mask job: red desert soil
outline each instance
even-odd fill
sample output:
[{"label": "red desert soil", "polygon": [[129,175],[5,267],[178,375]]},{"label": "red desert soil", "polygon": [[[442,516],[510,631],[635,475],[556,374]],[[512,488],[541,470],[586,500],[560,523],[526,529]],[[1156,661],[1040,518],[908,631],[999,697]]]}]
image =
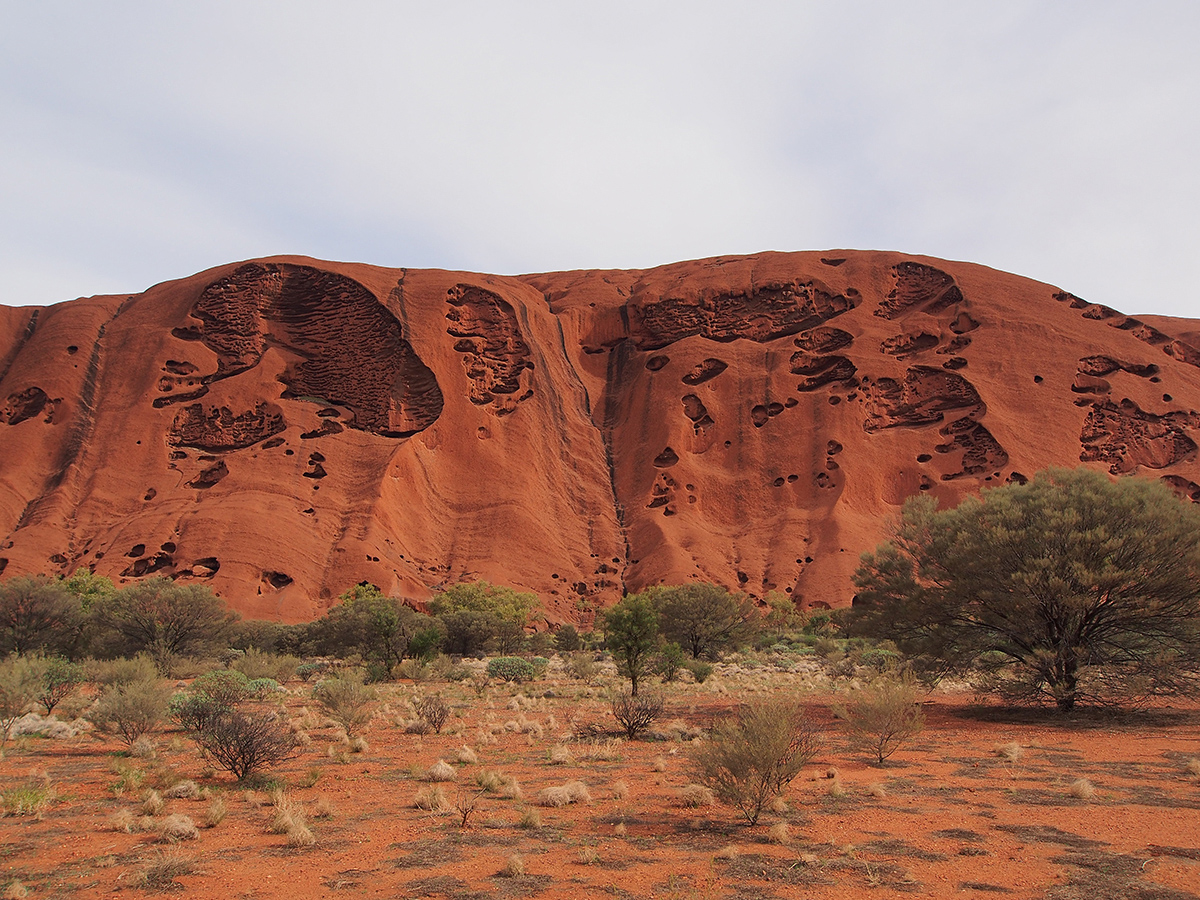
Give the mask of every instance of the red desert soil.
[{"label": "red desert soil", "polygon": [[706,579],[758,595],[775,588],[809,604],[846,605],[858,555],[878,543],[903,499],[926,490],[947,506],[984,487],[1021,479],[1049,465],[1089,465],[1165,480],[1182,495],[1200,499],[1200,322],[1132,317],[1040,283],[976,265],[882,252],[836,251],[723,257],[639,271],[585,271],[509,277],[280,258],[223,266],[134,295],[85,298],[47,308],[0,308],[0,575],[70,571],[82,565],[122,582],[154,573],[208,584],[246,615],[300,622],[318,616],[345,588],[364,579],[418,602],[438,586],[481,578],[538,592],[550,622],[589,621],[595,609],[647,584]]},{"label": "red desert soil", "polygon": [[[388,686],[378,718],[363,731],[370,748],[347,754],[336,730],[305,706],[307,687],[293,681],[286,705],[312,742],[282,770],[285,800],[305,814],[316,844],[295,848],[269,828],[273,812],[268,791],[244,791],[223,774],[206,771],[189,740],[172,733],[156,735],[157,759],[129,757],[110,739],[86,734],[72,739],[22,738],[0,764],[5,791],[30,778],[58,794],[41,815],[0,819],[0,884],[17,879],[36,897],[142,896],[135,878],[163,854],[183,857],[191,864],[173,888],[195,898],[483,897],[766,898],[938,897],[1187,898],[1200,882],[1200,783],[1187,764],[1200,753],[1200,706],[1193,702],[1126,715],[1078,713],[1064,721],[1051,714],[971,709],[966,695],[935,694],[926,701],[927,728],[880,767],[850,747],[828,709],[838,697],[803,673],[723,665],[706,684],[670,686],[662,740],[631,742],[584,736],[587,724],[612,725],[601,688],[557,674],[523,688],[499,684],[477,697],[468,683]],[[765,695],[770,690],[810,690],[811,713],[828,728],[822,751],[786,791],[786,810],[766,812],[757,827],[746,826],[731,807],[684,805],[678,793],[688,783],[688,737],[741,698]],[[443,785],[448,802],[478,791],[475,780],[486,769],[518,780],[523,800],[484,792],[465,828],[457,813],[414,809],[423,772],[440,759],[452,761],[464,745],[473,749],[477,762],[455,762],[456,780]],[[411,735],[396,723],[412,715],[405,701],[435,690],[450,701],[455,710],[443,735]],[[138,832],[118,831],[113,816],[125,810],[136,824],[145,792],[194,778],[207,796],[172,800]],[[223,797],[228,813],[220,823],[177,845],[161,844],[154,831],[169,814],[184,814],[201,824],[214,797]],[[539,790],[579,780],[592,798],[557,809],[536,805]],[[1073,797],[1069,786],[1084,777],[1095,787],[1091,799]],[[121,770],[145,773],[140,786],[119,790]],[[515,853],[523,859],[524,875],[500,874]],[[539,828],[519,824],[531,809],[541,815]],[[781,822],[789,827],[785,843],[773,841]]]}]

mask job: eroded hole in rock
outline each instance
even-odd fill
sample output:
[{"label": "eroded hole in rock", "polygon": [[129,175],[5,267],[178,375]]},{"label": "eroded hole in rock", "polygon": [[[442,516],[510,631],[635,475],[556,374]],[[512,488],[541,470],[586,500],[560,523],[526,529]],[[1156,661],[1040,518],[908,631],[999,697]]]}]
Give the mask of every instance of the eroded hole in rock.
[{"label": "eroded hole in rock", "polygon": [[696,433],[715,424],[706,407],[696,394],[687,394],[682,399],[685,415],[692,423]]},{"label": "eroded hole in rock", "polygon": [[75,355],[79,349],[77,345],[70,345],[66,348],[68,355]]},{"label": "eroded hole in rock", "polygon": [[170,554],[164,552],[160,552],[151,557],[146,557],[135,560],[133,564],[120,573],[124,577],[140,577],[167,569],[173,566],[173,560]]},{"label": "eroded hole in rock", "polygon": [[974,330],[979,327],[980,323],[972,318],[966,311],[960,311],[950,325],[950,330],[955,334],[961,335]]},{"label": "eroded hole in rock", "polygon": [[1081,430],[1080,440],[1082,447],[1079,460],[1108,462],[1111,474],[1124,474],[1142,466],[1153,469],[1160,469],[1193,458],[1198,447],[1187,432],[1200,426],[1200,417],[1196,413],[1177,411],[1159,415],[1144,411],[1133,401],[1124,398],[1119,405],[1107,400],[1094,402]]},{"label": "eroded hole in rock", "polygon": [[176,546],[175,542],[171,541],[166,541],[160,545],[160,549],[164,552],[172,554],[176,551]]},{"label": "eroded hole in rock", "polygon": [[665,355],[654,355],[649,358],[645,364],[646,369],[653,371],[658,371],[665,367],[669,362],[669,357]]},{"label": "eroded hole in rock", "polygon": [[1027,484],[1029,480],[1028,477],[1019,472],[1014,470],[1007,476],[1006,483],[1022,485]]},{"label": "eroded hole in rock", "polygon": [[916,366],[908,369],[903,382],[881,377],[870,386],[867,401],[868,414],[863,426],[868,433],[886,428],[930,424],[944,420],[947,412],[963,410],[972,415],[981,415],[986,408],[975,387],[960,375],[938,368]]},{"label": "eroded hole in rock", "polygon": [[803,376],[796,389],[801,392],[810,392],[832,383],[849,383],[857,373],[856,366],[846,357],[838,355],[826,356],[816,356],[799,350],[790,357],[789,365],[791,373]]},{"label": "eroded hole in rock", "polygon": [[319,463],[323,462],[327,459],[323,454],[318,451],[314,451],[309,454],[309,459],[310,463]]},{"label": "eroded hole in rock", "polygon": [[284,430],[286,426],[281,408],[273,404],[260,400],[253,409],[235,414],[229,407],[223,406],[206,409],[200,402],[182,409],[176,416],[168,433],[168,441],[174,446],[187,446],[211,452],[221,452],[249,447]]},{"label": "eroded hole in rock", "polygon": [[1040,384],[1044,382],[1043,376],[1035,374],[1033,380],[1036,384]]},{"label": "eroded hole in rock", "polygon": [[220,568],[220,563],[216,557],[207,557],[195,560],[190,568],[193,575],[199,577],[210,577],[216,574]]},{"label": "eroded hole in rock", "polygon": [[875,311],[874,315],[887,319],[892,319],[911,311],[922,310],[929,313],[936,313],[947,309],[965,299],[951,275],[931,266],[911,261],[905,261],[892,268],[895,286]]},{"label": "eroded hole in rock", "polygon": [[956,370],[964,368],[968,365],[968,361],[962,357],[953,357],[942,364],[943,368],[949,370]]},{"label": "eroded hole in rock", "polygon": [[181,376],[187,376],[196,373],[198,370],[197,366],[187,361],[167,360],[163,366],[163,370],[174,375]]},{"label": "eroded hole in rock", "polygon": [[285,441],[285,439],[281,437],[275,437],[263,442],[262,449],[272,449],[281,446]]},{"label": "eroded hole in rock", "polygon": [[686,337],[697,336],[719,342],[729,342],[740,339],[764,343],[805,330],[854,308],[856,301],[848,295],[838,295],[817,281],[762,283],[744,291],[703,292],[698,296],[656,298],[643,301],[639,295],[626,304],[631,338],[640,350],[658,350]]},{"label": "eroded hole in rock", "polygon": [[654,458],[653,466],[660,468],[668,468],[677,464],[679,460],[677,453],[669,446]]},{"label": "eroded hole in rock", "polygon": [[881,341],[880,352],[900,358],[929,350],[938,345],[940,339],[937,335],[926,332],[916,332],[899,334]]},{"label": "eroded hole in rock", "polygon": [[[201,378],[205,386],[193,396],[202,396],[209,384],[257,367],[268,345],[276,348],[289,361],[280,379],[286,386],[283,396],[342,406],[353,411],[353,427],[391,437],[404,437],[426,428],[440,416],[443,402],[436,380],[403,336],[401,324],[369,289],[352,279],[307,265],[249,263],[207,286],[189,314],[194,323],[171,331],[179,339],[201,341],[218,356],[217,371]],[[155,405],[191,397],[157,398]]]},{"label": "eroded hole in rock", "polygon": [[1008,463],[1008,454],[1001,445],[981,423],[969,417],[963,417],[946,424],[939,433],[950,440],[934,448],[939,453],[948,453],[961,450],[963,454],[959,471],[941,475],[942,480],[950,480],[963,476],[972,476],[999,469]]},{"label": "eroded hole in rock", "polygon": [[530,347],[526,343],[513,307],[496,293],[474,285],[460,284],[449,290],[446,300],[452,306],[445,316],[449,322],[447,333],[458,339],[454,348],[464,355],[464,364],[469,383],[468,398],[476,405],[491,405],[496,413],[508,413],[529,396],[526,372],[533,369]]},{"label": "eroded hole in rock", "polygon": [[321,479],[327,476],[327,472],[320,463],[310,463],[310,471],[304,472],[303,477],[314,479]]},{"label": "eroded hole in rock", "polygon": [[262,574],[262,582],[275,589],[281,589],[286,587],[293,582],[293,578],[285,573],[274,571],[264,571]]},{"label": "eroded hole in rock", "polygon": [[187,482],[187,486],[196,489],[207,489],[213,487],[229,474],[229,470],[225,462],[222,460],[203,470],[193,481]]},{"label": "eroded hole in rock", "polygon": [[135,558],[144,556],[145,552],[145,545],[142,543],[138,543],[133,546],[125,555],[130,558]]},{"label": "eroded hole in rock", "polygon": [[728,368],[728,364],[720,359],[709,357],[694,366],[692,370],[680,379],[689,386],[695,386],[718,376]]},{"label": "eroded hole in rock", "polygon": [[301,439],[307,440],[319,438],[324,436],[343,433],[344,429],[340,423],[331,419],[322,420],[322,422],[318,428],[301,434]]},{"label": "eroded hole in rock", "polygon": [[853,343],[853,337],[851,333],[831,326],[822,326],[801,333],[796,337],[794,342],[797,347],[809,353],[824,354],[849,346]]},{"label": "eroded hole in rock", "polygon": [[921,453],[916,457],[917,463],[924,463],[928,462],[932,460],[931,454],[925,453]]},{"label": "eroded hole in rock", "polygon": [[822,264],[833,267],[841,266],[846,260],[846,258],[828,258],[822,257],[820,260]]},{"label": "eroded hole in rock", "polygon": [[839,442],[835,440],[827,440],[826,451],[827,455],[833,456],[841,452],[844,446]]},{"label": "eroded hole in rock", "polygon": [[750,416],[754,427],[759,428],[763,427],[769,419],[768,410],[766,404],[760,404],[754,406],[751,410]]},{"label": "eroded hole in rock", "polygon": [[1195,502],[1200,502],[1200,485],[1179,475],[1162,476],[1160,480],[1170,488],[1178,497]]},{"label": "eroded hole in rock", "polygon": [[39,387],[34,386],[9,395],[3,406],[0,406],[0,424],[16,425],[20,423],[39,416],[51,401],[48,395]]},{"label": "eroded hole in rock", "polygon": [[778,488],[784,486],[786,479],[781,476],[774,479],[772,483],[774,487]]},{"label": "eroded hole in rock", "polygon": [[331,417],[336,418],[340,416],[339,410],[331,407],[327,407],[318,411],[317,415],[321,418],[329,418]]},{"label": "eroded hole in rock", "polygon": [[156,497],[157,493],[155,488],[151,487],[145,493],[143,498],[146,503],[152,500]]}]

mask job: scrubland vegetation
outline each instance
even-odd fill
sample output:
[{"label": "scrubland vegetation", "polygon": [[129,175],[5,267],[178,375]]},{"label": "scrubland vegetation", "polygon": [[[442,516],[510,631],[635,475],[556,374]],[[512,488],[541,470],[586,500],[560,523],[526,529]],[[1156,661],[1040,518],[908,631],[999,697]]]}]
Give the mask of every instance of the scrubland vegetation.
[{"label": "scrubland vegetation", "polygon": [[[1043,561],[1022,578],[952,588],[931,573],[921,545],[945,525],[939,513],[919,503],[907,509],[895,542],[864,558],[859,578],[865,601],[857,610],[801,609],[783,594],[758,600],[708,584],[656,587],[628,597],[598,617],[592,630],[537,630],[537,597],[486,583],[452,586],[420,612],[366,584],[355,586],[321,619],[301,626],[239,621],[207,590],[154,578],[120,589],[84,570],[67,579],[18,577],[0,586],[0,758],[0,814],[23,823],[67,822],[78,807],[110,835],[130,836],[119,862],[122,882],[150,890],[203,884],[213,851],[250,840],[291,853],[322,853],[374,815],[399,824],[388,871],[453,864],[463,841],[495,858],[493,877],[524,894],[549,890],[546,859],[604,874],[624,858],[655,860],[658,849],[687,852],[686,891],[701,891],[705,872],[726,884],[748,879],[815,889],[840,883],[901,888],[917,880],[906,864],[945,861],[947,840],[971,857],[973,830],[946,827],[925,851],[897,839],[857,848],[816,834],[815,817],[865,811],[953,790],[919,782],[928,760],[948,761],[958,781],[992,777],[984,816],[996,819],[1006,800],[1069,810],[1081,804],[1160,803],[1176,812],[1178,791],[1196,791],[1200,751],[1194,693],[1183,716],[1144,720],[1179,733],[1154,793],[1128,787],[1129,769],[1079,766],[1076,757],[1054,757],[1024,736],[975,750],[925,733],[932,712],[944,739],[948,720],[1029,722],[1068,729],[1121,721],[1071,711],[1096,696],[1135,704],[1193,688],[1197,616],[1171,575],[1196,562],[1183,551],[1153,571],[1158,601],[1138,593],[1111,537],[1095,537],[1108,555],[1070,563],[1071,584]],[[1063,631],[1074,650],[1033,648],[1023,656],[977,636],[1006,589],[1024,619],[1035,619],[1032,596],[1067,625],[1108,610],[1135,634],[1174,635],[1175,643],[1148,655],[1116,629]],[[1058,711],[1049,718],[966,702],[977,692],[1032,701],[1048,696]],[[65,890],[49,872],[29,869],[7,884]],[[448,874],[427,895],[470,893]],[[691,896],[670,879],[645,894]],[[97,856],[84,875],[101,885],[107,867]],[[1062,676],[1064,657],[1076,666],[1068,703]],[[1073,862],[1082,879],[1111,858]],[[1121,889],[1142,890],[1142,876],[1129,870]],[[1018,642],[1018,629],[1046,627],[1024,620],[1003,635]],[[927,601],[937,617],[921,621],[917,601]],[[1087,479],[1069,484],[1072,491],[1098,491]],[[1026,549],[1047,539],[1039,531],[1023,539]],[[603,883],[600,873],[570,883]]]}]

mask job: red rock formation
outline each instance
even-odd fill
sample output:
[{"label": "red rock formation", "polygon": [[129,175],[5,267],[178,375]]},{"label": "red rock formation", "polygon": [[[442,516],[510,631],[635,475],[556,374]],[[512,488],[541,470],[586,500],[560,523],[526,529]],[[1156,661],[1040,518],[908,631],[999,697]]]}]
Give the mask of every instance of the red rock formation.
[{"label": "red rock formation", "polygon": [[639,271],[572,272],[514,277],[379,268],[286,257],[225,266],[130,297],[97,297],[40,309],[0,309],[0,572],[68,572],[82,565],[120,580],[156,574],[209,584],[246,614],[296,621],[316,616],[346,587],[364,579],[419,601],[440,585],[482,578],[537,591],[552,621],[587,621],[594,609],[648,583],[709,579],[759,595],[775,588],[809,604],[845,605],[858,554],[879,542],[904,498],[926,491],[948,506],[981,487],[1021,481],[1044,466],[1080,464],[1161,478],[1183,497],[1199,501],[1200,323],[1149,316],[1133,318],[1039,283],[973,265],[882,253],[839,251],[718,258]]}]

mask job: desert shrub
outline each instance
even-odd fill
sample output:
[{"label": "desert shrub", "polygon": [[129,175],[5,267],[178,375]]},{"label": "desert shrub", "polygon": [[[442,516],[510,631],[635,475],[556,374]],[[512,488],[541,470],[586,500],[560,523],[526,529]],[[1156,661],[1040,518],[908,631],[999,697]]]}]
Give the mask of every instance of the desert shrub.
[{"label": "desert shrub", "polygon": [[248,694],[252,697],[260,699],[272,694],[281,693],[283,689],[279,683],[275,679],[263,677],[254,679],[248,682],[246,686]]},{"label": "desert shrub", "polygon": [[1091,781],[1086,778],[1079,778],[1074,781],[1068,786],[1067,793],[1074,798],[1084,800],[1091,800],[1095,795],[1095,790]]},{"label": "desert shrub", "polygon": [[57,792],[48,777],[31,776],[22,783],[13,785],[0,792],[0,816],[32,816],[40,818],[57,796]]},{"label": "desert shrub", "polygon": [[499,679],[504,681],[521,683],[533,679],[535,675],[535,669],[532,663],[524,658],[516,657],[497,657],[489,660],[487,666],[487,673],[489,677]]},{"label": "desert shrub", "polygon": [[666,682],[673,682],[686,661],[686,655],[682,647],[677,643],[672,641],[665,644],[662,648],[658,656],[655,667],[656,673]]},{"label": "desert shrub", "polygon": [[743,706],[736,718],[724,721],[714,728],[708,740],[701,742],[690,751],[691,769],[695,781],[712,789],[718,799],[737,808],[751,825],[756,824],[762,812],[786,787],[818,750],[820,730],[807,719],[802,704],[789,700],[754,701]]},{"label": "desert shrub", "polygon": [[685,666],[692,675],[697,683],[702,683],[713,673],[713,666],[706,662],[699,660],[692,660],[687,662]]},{"label": "desert shrub", "polygon": [[100,686],[107,686],[148,680],[158,677],[158,671],[153,659],[149,654],[138,654],[130,658],[120,657],[109,660],[87,660],[84,665],[86,678]]},{"label": "desert shrub", "polygon": [[836,711],[846,719],[853,743],[869,752],[881,764],[905,742],[921,732],[924,726],[924,716],[920,704],[920,687],[911,677],[882,677],[862,690],[851,700]]},{"label": "desert shrub", "polygon": [[431,730],[435,733],[440,733],[450,713],[450,708],[440,695],[435,694],[420,698],[414,704],[414,710],[418,719]]},{"label": "desert shrub", "polygon": [[286,683],[296,672],[301,662],[297,657],[267,652],[249,646],[240,658],[233,662],[231,667],[240,672],[250,681],[266,678],[271,679],[281,684]]},{"label": "desert shrub", "polygon": [[677,791],[680,802],[685,806],[693,808],[712,805],[716,802],[714,792],[706,786],[697,784],[689,784]]},{"label": "desert shrub", "polygon": [[566,666],[572,677],[586,682],[591,680],[596,674],[598,668],[593,653],[589,651],[571,653]]},{"label": "desert shrub", "polygon": [[150,862],[134,879],[134,884],[139,887],[155,890],[163,890],[179,885],[175,880],[179,876],[191,874],[195,868],[192,857],[173,854],[162,854]]},{"label": "desert shrub", "polygon": [[250,696],[249,681],[246,675],[236,669],[213,670],[192,681],[191,690],[193,694],[207,697],[221,707],[231,707],[245,700]]},{"label": "desert shrub", "polygon": [[603,613],[606,646],[616,662],[620,673],[629,678],[631,695],[636,696],[642,679],[650,672],[654,654],[660,642],[660,624],[659,615],[653,601],[654,593],[652,589],[638,594],[629,595]]},{"label": "desert shrub", "polygon": [[203,720],[192,736],[207,757],[241,781],[245,780],[291,757],[297,748],[297,741],[280,715],[263,710],[243,710],[235,708],[218,710]]},{"label": "desert shrub", "polygon": [[310,682],[313,678],[323,674],[328,670],[329,664],[325,662],[311,661],[299,664],[296,668],[296,674],[302,681],[306,683]]},{"label": "desert shrub", "polygon": [[454,767],[440,759],[426,772],[426,780],[433,782],[442,782],[453,781],[458,777]]},{"label": "desert shrub", "polygon": [[322,680],[313,688],[313,696],[327,716],[343,728],[348,736],[352,736],[355,730],[371,721],[372,715],[371,705],[376,698],[376,691],[371,687],[363,684],[362,679],[349,675],[343,675]]},{"label": "desert shrub", "polygon": [[160,840],[167,843],[177,843],[182,841],[196,839],[199,833],[194,821],[188,816],[180,814],[172,814],[164,819],[158,826],[158,835]]},{"label": "desert shrub", "polygon": [[58,704],[72,694],[84,680],[84,671],[81,665],[60,657],[51,656],[34,660],[34,666],[38,681],[37,701],[45,708],[47,716],[51,715]]},{"label": "desert shrub", "polygon": [[580,649],[582,645],[580,636],[576,628],[570,624],[563,624],[554,634],[554,645],[555,649],[562,653],[567,653],[576,651]]},{"label": "desert shrub", "polygon": [[513,853],[507,859],[504,866],[498,874],[502,877],[513,878],[524,876],[526,873],[526,869],[524,859],[519,853]]},{"label": "desert shrub", "polygon": [[195,781],[189,779],[178,782],[163,791],[163,797],[170,799],[179,799],[196,800],[200,798],[200,790]]},{"label": "desert shrub", "polygon": [[610,702],[613,716],[624,731],[628,739],[633,740],[663,714],[664,700],[661,694],[644,694],[636,696],[629,690],[624,690],[613,695]]},{"label": "desert shrub", "polygon": [[0,662],[0,752],[6,744],[15,721],[23,715],[26,709],[35,699],[40,688],[40,683],[37,672],[29,659],[17,656],[9,656]]},{"label": "desert shrub", "polygon": [[89,713],[89,718],[98,728],[116,734],[130,747],[141,737],[157,728],[166,718],[170,691],[164,682],[156,677],[132,682],[112,684],[105,689],[98,702]]}]

